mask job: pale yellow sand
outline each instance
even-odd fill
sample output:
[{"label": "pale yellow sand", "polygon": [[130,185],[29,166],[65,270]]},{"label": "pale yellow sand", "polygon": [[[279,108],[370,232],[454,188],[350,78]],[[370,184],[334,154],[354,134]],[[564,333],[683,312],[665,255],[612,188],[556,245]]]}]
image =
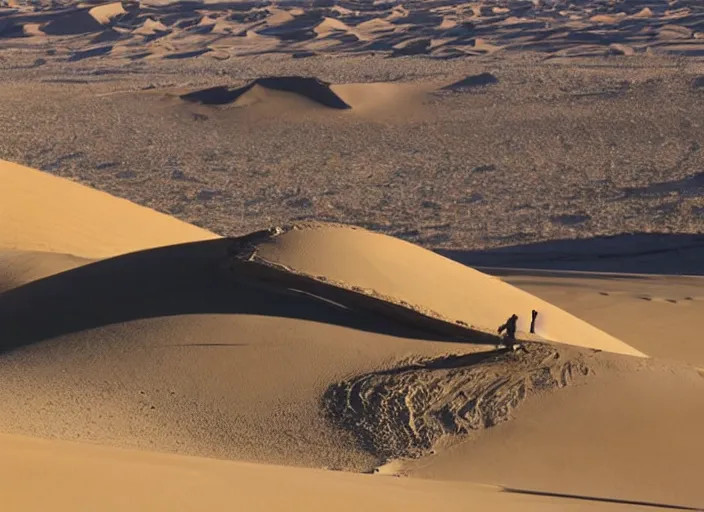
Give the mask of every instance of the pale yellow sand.
[{"label": "pale yellow sand", "polygon": [[702,341],[701,320],[704,315],[704,277],[637,275],[620,275],[578,272],[501,270],[487,270],[494,273],[505,281],[545,300],[594,325],[653,357],[675,360],[704,368],[704,345]]},{"label": "pale yellow sand", "polygon": [[0,161],[0,249],[51,252],[90,258],[107,257],[123,253],[167,244],[216,238],[215,234],[119,198],[34,170],[10,162]]},{"label": "pale yellow sand", "polygon": [[515,419],[478,435],[473,441],[441,451],[438,455],[418,462],[410,472],[415,475],[446,480],[461,480],[490,483],[500,482],[506,486],[628,500],[637,500],[681,506],[701,507],[704,503],[700,466],[704,456],[704,444],[701,439],[704,422],[704,409],[701,405],[704,392],[704,376],[692,368],[661,367],[654,363],[648,363],[640,372],[601,372],[601,377],[584,386],[576,386],[547,397],[530,399],[516,414]]},{"label": "pale yellow sand", "polygon": [[312,512],[374,510],[413,512],[456,509],[469,511],[498,510],[522,512],[557,511],[596,511],[600,512],[653,510],[643,507],[507,493],[496,487],[458,483],[448,483],[250,464],[134,451],[12,436],[0,436],[3,463],[0,467],[0,493],[7,511],[44,512],[49,509],[77,512],[175,511],[182,512],[231,508],[250,512],[289,511]]}]

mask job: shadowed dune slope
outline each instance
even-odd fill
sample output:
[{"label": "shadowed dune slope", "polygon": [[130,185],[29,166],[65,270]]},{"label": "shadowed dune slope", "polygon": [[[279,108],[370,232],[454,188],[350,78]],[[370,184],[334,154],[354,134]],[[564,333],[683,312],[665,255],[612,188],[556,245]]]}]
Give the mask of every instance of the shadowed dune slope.
[{"label": "shadowed dune slope", "polygon": [[92,262],[92,260],[64,254],[8,250],[0,250],[0,293],[35,280],[65,271]]},{"label": "shadowed dune slope", "polygon": [[63,14],[58,15],[46,24],[40,27],[41,31],[48,35],[57,36],[76,35],[103,31],[112,20],[122,15],[126,14],[121,2],[114,2],[100,5],[90,8],[82,8]]},{"label": "shadowed dune slope", "polygon": [[236,106],[245,106],[265,100],[265,91],[276,91],[294,94],[324,106],[335,109],[347,109],[352,108],[332,91],[329,84],[315,78],[293,77],[278,77],[260,78],[240,88],[216,87],[189,93],[181,96],[182,100],[209,105],[221,105],[232,104]]},{"label": "shadowed dune slope", "polygon": [[256,244],[251,248],[253,261],[284,268],[289,271],[316,279],[320,276],[327,282],[372,296],[380,296],[387,300],[446,320],[451,323],[469,326],[478,331],[493,333],[513,312],[519,316],[518,329],[524,333],[528,333],[532,308],[539,312],[536,328],[536,335],[549,340],[630,355],[643,354],[617,339],[540,299],[504,283],[498,279],[469,268],[407,242],[354,227],[322,224],[302,224]]},{"label": "shadowed dune slope", "polygon": [[596,272],[644,274],[704,275],[704,236],[696,234],[644,233],[626,233],[619,235],[580,239],[563,239],[477,251],[465,250],[438,250],[440,254],[466,265],[476,267],[490,267],[578,271],[583,272]]},{"label": "shadowed dune slope", "polygon": [[190,241],[217,238],[215,234],[144,207],[93,189],[36,170],[0,160],[0,251],[5,249],[62,253],[89,258],[99,258],[147,248]]}]

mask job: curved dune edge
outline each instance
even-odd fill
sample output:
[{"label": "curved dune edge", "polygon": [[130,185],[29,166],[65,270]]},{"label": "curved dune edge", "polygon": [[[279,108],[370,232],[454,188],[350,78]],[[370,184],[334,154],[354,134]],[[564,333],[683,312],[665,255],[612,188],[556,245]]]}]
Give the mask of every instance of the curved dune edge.
[{"label": "curved dune edge", "polygon": [[216,234],[131,202],[94,189],[17,164],[0,160],[0,249],[62,253],[87,258],[104,258],[135,251],[186,242],[219,238]]},{"label": "curved dune edge", "polygon": [[[374,305],[374,309],[395,315],[412,316],[426,327],[467,340],[495,343],[499,337],[496,328],[515,312],[527,312],[518,318],[519,340],[541,339],[628,355],[647,357],[643,353],[581,320],[538,298],[473,269],[463,266],[417,246],[395,238],[370,232],[356,227],[331,224],[307,223],[271,229],[238,239],[232,251],[232,263],[258,264],[256,271],[264,279],[284,279],[314,287],[317,292],[328,290],[332,287],[342,290],[357,304]],[[528,334],[527,316],[533,308],[540,312],[535,336]]]}]

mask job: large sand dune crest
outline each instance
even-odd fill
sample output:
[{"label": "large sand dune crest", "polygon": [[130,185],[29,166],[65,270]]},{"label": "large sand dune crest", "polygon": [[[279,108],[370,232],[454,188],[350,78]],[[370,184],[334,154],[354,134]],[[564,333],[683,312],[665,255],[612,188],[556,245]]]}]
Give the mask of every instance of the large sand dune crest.
[{"label": "large sand dune crest", "polygon": [[284,268],[288,271],[386,300],[482,333],[495,334],[497,328],[513,313],[519,314],[518,329],[524,333],[528,333],[531,309],[540,311],[535,333],[548,340],[633,355],[644,355],[635,349],[544,302],[472,269],[463,266],[406,242],[352,227],[320,224],[304,224],[299,227],[295,226],[249,248],[245,256],[261,264]]},{"label": "large sand dune crest", "polygon": [[[3,351],[95,328],[150,318],[204,314],[230,314],[296,318],[309,321],[335,324],[388,334],[413,334],[412,329],[394,328],[392,324],[374,321],[371,317],[351,313],[346,309],[321,301],[318,306],[313,306],[314,296],[299,293],[277,285],[261,287],[254,273],[245,268],[235,273],[225,271],[234,241],[221,239],[142,251],[86,265],[42,279],[8,291],[0,296],[0,310]],[[433,334],[424,330],[414,336],[425,339]],[[42,322],[32,321],[37,314],[43,318]],[[338,300],[344,304],[345,297],[337,296]],[[304,290],[306,284],[298,283]]]}]

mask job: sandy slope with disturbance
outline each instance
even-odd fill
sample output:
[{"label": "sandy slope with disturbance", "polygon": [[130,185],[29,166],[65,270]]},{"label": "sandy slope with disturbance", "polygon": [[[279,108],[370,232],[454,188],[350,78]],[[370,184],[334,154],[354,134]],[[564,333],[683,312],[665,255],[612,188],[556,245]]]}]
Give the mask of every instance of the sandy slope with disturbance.
[{"label": "sandy slope with disturbance", "polygon": [[[237,238],[223,238],[87,188],[18,166],[4,165],[3,212],[0,237],[12,241],[2,254],[0,306],[0,432],[193,455],[311,467],[367,471],[386,463],[412,476],[491,483],[537,491],[696,507],[704,498],[694,480],[704,454],[698,438],[704,424],[700,403],[704,379],[692,368],[650,360],[629,345],[508,284],[403,241],[351,227],[305,223]],[[48,493],[27,497],[18,486],[11,495],[29,510],[50,497],[76,505],[74,478],[61,469],[69,465],[98,485],[112,474],[147,507],[157,498],[147,483],[162,474],[161,486],[179,487],[184,475],[213,502],[229,496],[218,482],[242,483],[241,504],[277,505],[251,493],[281,477],[286,492],[275,495],[296,510],[303,496],[293,486],[336,489],[333,498],[318,490],[321,504],[343,505],[347,491],[372,506],[384,505],[392,495],[420,506],[431,497],[448,506],[477,498],[484,505],[520,510],[566,504],[553,498],[503,494],[472,487],[256,467],[2,437],[13,473],[30,477],[41,465]],[[513,311],[529,310],[537,304],[542,317],[537,332],[547,343],[530,342],[516,352],[496,348],[495,326]],[[127,506],[100,486],[84,499],[110,501],[118,510]],[[86,256],[113,256],[90,263]],[[10,194],[23,194],[24,201],[12,200]],[[119,218],[135,229],[119,228]],[[162,245],[152,246],[152,233]]]},{"label": "sandy slope with disturbance", "polygon": [[703,372],[684,367],[677,369],[650,362],[638,371],[603,374],[588,385],[569,388],[550,397],[529,399],[512,420],[479,434],[470,442],[439,451],[437,455],[414,463],[409,470],[412,475],[447,480],[469,480],[537,490],[694,507],[702,507],[704,495],[699,485],[700,477],[697,468],[704,455],[701,439],[702,412],[701,401],[704,385]]}]

